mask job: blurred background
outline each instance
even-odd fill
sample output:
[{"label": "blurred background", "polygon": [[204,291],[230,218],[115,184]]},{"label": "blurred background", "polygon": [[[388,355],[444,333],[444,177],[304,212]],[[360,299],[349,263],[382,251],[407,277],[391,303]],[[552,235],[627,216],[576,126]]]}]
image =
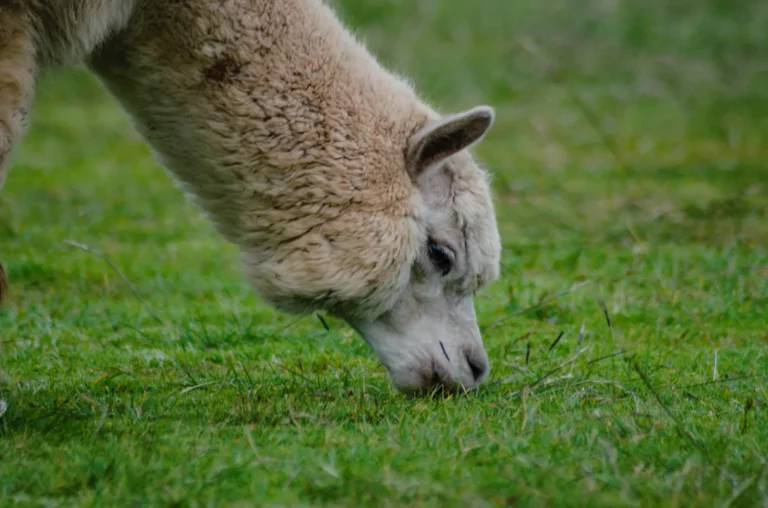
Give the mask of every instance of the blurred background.
[{"label": "blurred background", "polygon": [[768,123],[768,3],[748,0],[661,0],[447,1],[373,1],[365,2],[337,2],[350,22],[361,27],[367,41],[389,64],[411,76],[440,107],[454,109],[486,101],[498,109],[498,125],[479,150],[494,173],[502,199],[521,200],[509,220],[518,228],[588,230],[590,239],[605,238],[632,223],[638,232],[680,241],[731,242],[735,237],[765,242],[766,236],[749,220],[762,215],[766,192],[763,186]]}]

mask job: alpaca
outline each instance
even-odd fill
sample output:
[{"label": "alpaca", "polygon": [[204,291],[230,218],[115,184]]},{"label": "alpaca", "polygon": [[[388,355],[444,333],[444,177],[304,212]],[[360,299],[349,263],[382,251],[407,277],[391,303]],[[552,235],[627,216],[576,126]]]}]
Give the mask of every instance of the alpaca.
[{"label": "alpaca", "polygon": [[452,115],[441,115],[419,98],[408,81],[387,71],[344,27],[331,8],[321,0],[85,0],[79,1],[7,0],[0,5],[0,185],[7,171],[11,152],[25,129],[36,78],[44,68],[83,62],[119,102],[159,160],[225,239],[240,247],[244,272],[258,294],[278,310],[295,313],[323,310],[348,322],[374,350],[398,390],[413,394],[438,386],[452,390],[475,388],[490,370],[474,310],[473,294],[498,277],[501,246],[488,180],[467,150],[483,137],[493,123],[494,111],[483,105]]}]

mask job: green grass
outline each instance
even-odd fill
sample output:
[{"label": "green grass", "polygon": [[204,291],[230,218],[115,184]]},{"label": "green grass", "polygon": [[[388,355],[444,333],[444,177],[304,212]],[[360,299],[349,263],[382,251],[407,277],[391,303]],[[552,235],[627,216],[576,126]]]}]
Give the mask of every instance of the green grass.
[{"label": "green grass", "polygon": [[[13,298],[0,314],[4,374],[0,394],[10,405],[0,420],[0,505],[246,504],[439,505],[768,505],[768,189],[768,3],[756,0],[604,1],[343,0],[342,13],[389,66],[410,75],[431,101],[449,111],[488,101],[497,108],[497,124],[477,151],[493,172],[504,248],[502,279],[482,294],[476,304],[494,370],[479,392],[446,398],[409,399],[394,392],[370,350],[343,323],[329,319],[330,332],[313,315],[299,320],[275,313],[254,297],[238,271],[237,256],[183,198],[109,98],[85,75],[76,71],[47,76],[38,95],[33,123],[0,199],[0,257],[9,269]],[[69,244],[68,239],[103,252],[136,287],[146,306],[102,257]]]}]

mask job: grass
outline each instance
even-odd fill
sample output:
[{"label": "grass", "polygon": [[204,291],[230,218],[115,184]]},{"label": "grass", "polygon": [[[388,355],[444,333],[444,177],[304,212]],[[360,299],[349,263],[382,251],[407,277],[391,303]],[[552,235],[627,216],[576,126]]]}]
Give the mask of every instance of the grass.
[{"label": "grass", "polygon": [[431,101],[450,111],[487,101],[497,107],[497,124],[477,151],[493,172],[504,248],[502,279],[481,295],[476,305],[494,370],[480,391],[448,398],[409,399],[395,393],[368,348],[342,323],[326,317],[328,331],[315,316],[298,319],[275,313],[257,300],[239,275],[236,255],[188,205],[111,100],[81,71],[48,75],[37,98],[33,125],[0,198],[0,255],[10,274],[12,299],[0,313],[4,376],[0,394],[10,405],[0,420],[0,504],[31,505],[363,505],[768,505],[768,187],[764,175],[768,157],[768,4],[756,1],[477,1],[344,0],[335,3],[386,64],[410,75]]}]

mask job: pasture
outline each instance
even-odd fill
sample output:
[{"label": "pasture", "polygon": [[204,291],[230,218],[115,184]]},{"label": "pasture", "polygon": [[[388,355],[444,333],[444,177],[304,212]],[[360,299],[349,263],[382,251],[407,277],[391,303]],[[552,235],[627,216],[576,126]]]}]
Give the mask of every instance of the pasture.
[{"label": "pasture", "polygon": [[343,18],[387,66],[410,76],[424,95],[441,109],[455,112],[482,102],[496,107],[496,124],[475,152],[493,174],[497,211],[504,248],[502,278],[475,300],[492,367],[490,377],[477,392],[414,399],[396,393],[370,349],[347,325],[326,316],[297,318],[274,312],[257,299],[241,276],[236,253],[183,197],[111,98],[83,71],[56,72],[43,78],[27,134],[0,197],[0,259],[8,270],[11,298],[0,311],[0,398],[9,402],[0,419],[0,505],[198,506],[241,505],[627,506],[631,505],[768,506],[768,38],[768,3],[759,1],[499,0],[336,0]]}]

